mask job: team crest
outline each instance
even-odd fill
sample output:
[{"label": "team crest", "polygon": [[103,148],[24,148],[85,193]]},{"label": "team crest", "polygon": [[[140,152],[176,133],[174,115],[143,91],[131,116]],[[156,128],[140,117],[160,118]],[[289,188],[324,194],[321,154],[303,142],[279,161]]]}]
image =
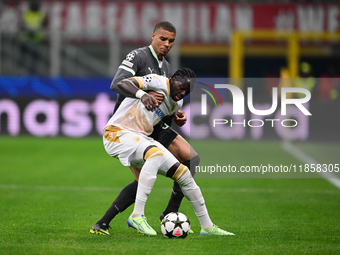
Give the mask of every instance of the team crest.
[{"label": "team crest", "polygon": [[134,140],[137,142],[141,141],[140,140],[140,137],[136,136],[134,136],[133,139]]}]

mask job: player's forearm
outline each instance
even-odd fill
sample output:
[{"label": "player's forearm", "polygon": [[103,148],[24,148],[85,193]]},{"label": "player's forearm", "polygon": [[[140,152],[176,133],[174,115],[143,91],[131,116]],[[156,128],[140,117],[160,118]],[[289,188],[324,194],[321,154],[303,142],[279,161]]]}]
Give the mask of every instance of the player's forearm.
[{"label": "player's forearm", "polygon": [[144,105],[147,110],[152,112],[156,110],[159,106],[158,102],[155,98],[139,88],[139,84],[136,79],[132,78],[128,78],[130,79],[125,79],[122,81],[118,83],[118,87],[125,93],[129,95],[130,97],[139,98]]},{"label": "player's forearm", "polygon": [[124,79],[128,79],[132,77],[132,75],[131,73],[126,71],[122,69],[118,69],[116,74],[110,86],[110,89],[116,92],[116,93],[121,95],[125,97],[131,97],[131,95],[126,93],[118,86],[119,82],[123,81]]},{"label": "player's forearm", "polygon": [[113,79],[113,80],[110,86],[110,89],[118,94],[119,94],[125,97],[131,97],[131,95],[129,95],[119,88],[118,84],[123,80],[121,79]]},{"label": "player's forearm", "polygon": [[[143,94],[146,92],[142,92],[139,88],[138,83],[135,79],[131,78],[127,79],[125,79],[119,82],[118,81],[117,87],[124,93],[123,95],[130,97],[136,97],[140,98],[139,94]],[[138,95],[137,93],[138,91]]]}]

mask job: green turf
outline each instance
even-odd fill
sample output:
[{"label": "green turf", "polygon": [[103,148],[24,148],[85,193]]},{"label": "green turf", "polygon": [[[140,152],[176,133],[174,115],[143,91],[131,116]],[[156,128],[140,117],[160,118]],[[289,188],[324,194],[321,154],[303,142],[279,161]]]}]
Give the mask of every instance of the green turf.
[{"label": "green turf", "polygon": [[[340,151],[340,147],[339,143],[334,142],[332,143],[321,143],[311,142],[307,143],[301,142],[297,142],[293,144],[298,148],[302,150],[313,158],[317,163],[329,165],[330,164],[334,165],[335,164],[340,164],[340,157],[339,159]],[[333,172],[333,174],[339,178],[340,178],[340,171],[338,172]]]},{"label": "green turf", "polygon": [[[190,218],[195,233],[184,239],[174,240],[165,239],[161,234],[158,219],[159,215],[166,206],[172,185],[171,181],[159,176],[146,206],[146,214],[150,223],[158,233],[157,237],[145,237],[126,227],[126,221],[133,208],[130,208],[116,217],[112,223],[111,236],[98,236],[88,234],[89,229],[103,214],[122,188],[133,179],[133,175],[116,160],[109,157],[102,146],[101,138],[92,138],[72,139],[64,138],[0,137],[0,227],[0,254],[192,254],[340,254],[340,191],[326,180],[319,178],[198,178],[197,182],[202,189],[211,218],[220,227],[237,234],[235,236],[219,237],[199,235],[199,224],[188,202],[184,201],[180,210]],[[296,159],[283,151],[278,142],[230,141],[224,151],[225,161],[236,165],[247,164],[258,164],[262,162],[281,163],[299,163]],[[206,141],[202,144],[193,143],[199,152],[205,148],[214,148],[209,155],[201,155],[203,163],[216,162],[218,154],[215,150],[222,146],[217,142]]]}]

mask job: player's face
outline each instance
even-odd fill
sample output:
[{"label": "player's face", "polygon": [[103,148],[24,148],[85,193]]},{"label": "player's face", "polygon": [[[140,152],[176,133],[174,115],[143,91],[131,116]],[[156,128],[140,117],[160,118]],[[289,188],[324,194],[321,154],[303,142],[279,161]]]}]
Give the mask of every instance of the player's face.
[{"label": "player's face", "polygon": [[178,101],[182,99],[190,93],[190,79],[186,77],[180,80],[176,80],[179,78],[173,77],[170,81],[170,94],[171,98],[175,101]]},{"label": "player's face", "polygon": [[174,43],[176,35],[174,32],[170,32],[161,28],[159,28],[153,33],[152,34],[152,42],[151,44],[154,50],[157,55],[159,60],[163,57],[166,56],[172,47]]}]

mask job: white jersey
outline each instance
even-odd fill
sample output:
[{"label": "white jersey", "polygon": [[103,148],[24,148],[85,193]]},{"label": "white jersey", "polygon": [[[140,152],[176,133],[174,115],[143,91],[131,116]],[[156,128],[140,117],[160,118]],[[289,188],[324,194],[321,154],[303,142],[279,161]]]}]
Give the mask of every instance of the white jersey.
[{"label": "white jersey", "polygon": [[141,90],[152,90],[164,95],[164,99],[156,111],[152,112],[147,110],[140,99],[126,97],[121,104],[115,114],[111,117],[106,126],[114,126],[144,134],[148,136],[153,132],[153,126],[157,124],[163,117],[170,116],[179,110],[183,104],[183,100],[175,102],[170,96],[170,86],[168,78],[154,74],[150,74],[142,77],[133,77],[138,83]]}]

